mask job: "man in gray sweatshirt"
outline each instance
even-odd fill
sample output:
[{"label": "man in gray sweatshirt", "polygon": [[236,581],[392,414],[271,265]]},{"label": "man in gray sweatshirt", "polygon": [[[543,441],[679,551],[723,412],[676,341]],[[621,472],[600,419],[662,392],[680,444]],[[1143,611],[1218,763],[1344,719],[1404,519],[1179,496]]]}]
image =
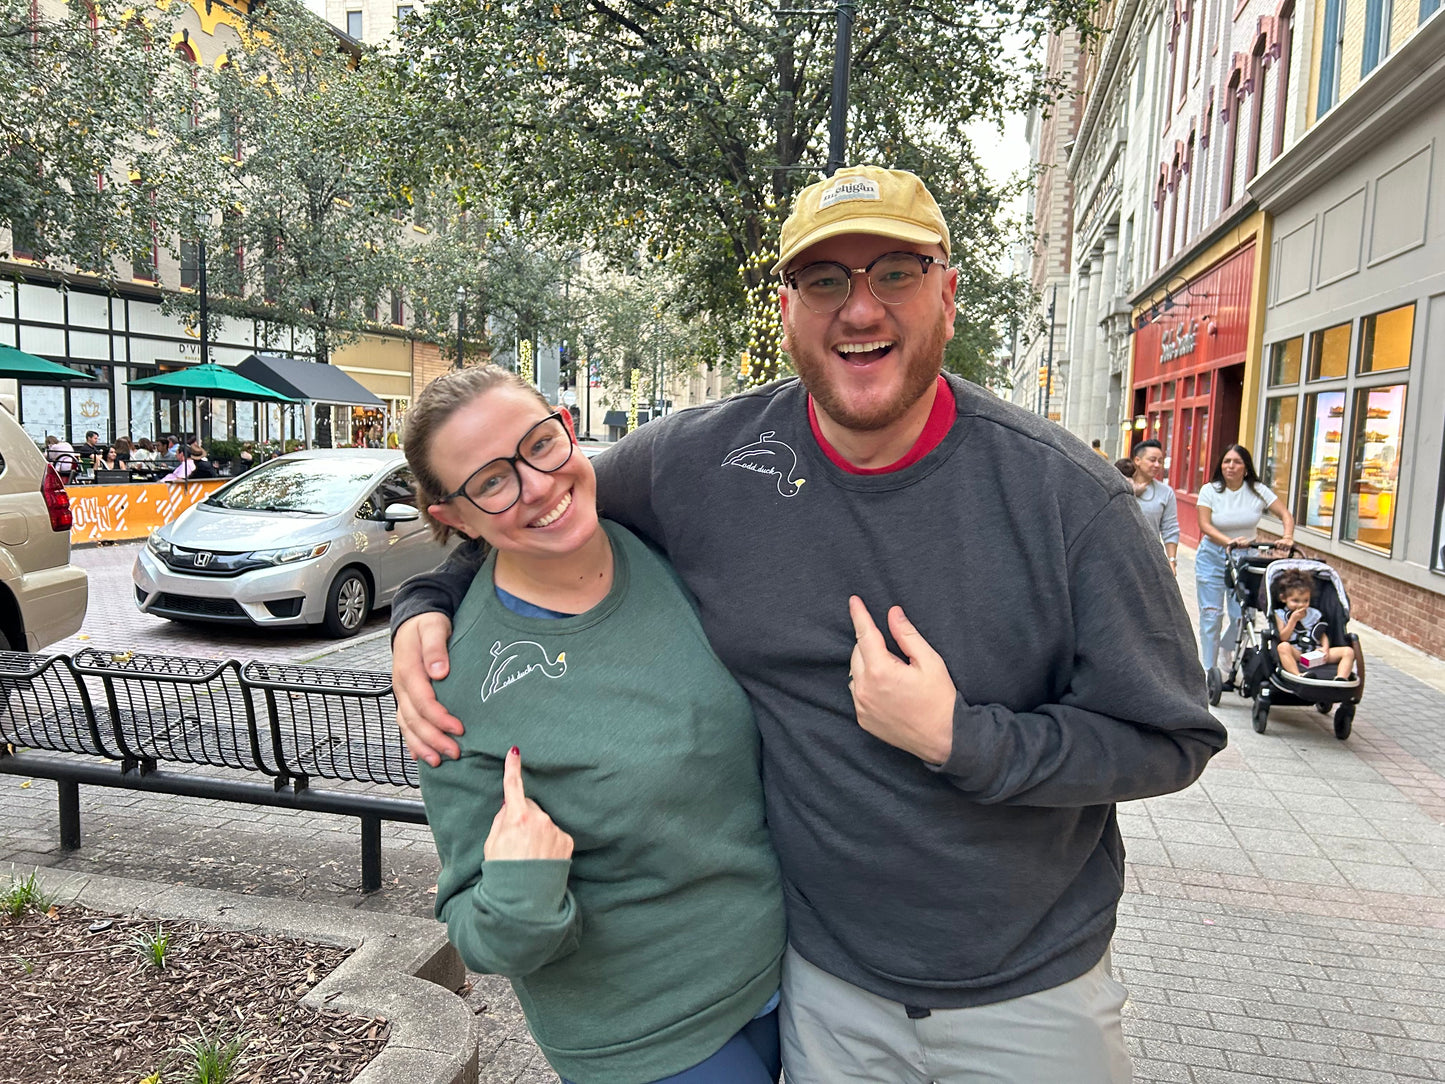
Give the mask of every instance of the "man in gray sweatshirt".
[{"label": "man in gray sweatshirt", "polygon": [[[1114,803],[1186,788],[1225,742],[1225,730],[1208,712],[1190,626],[1161,547],[1153,545],[1127,482],[1080,440],[960,379],[940,375],[944,347],[954,330],[957,272],[948,268],[948,229],[927,187],[909,173],[857,166],[803,190],[782,234],[778,266],[785,345],[799,376],[646,425],[594,461],[602,509],[665,551],[694,595],[709,640],[750,696],[761,733],[768,822],[783,872],[790,940],[783,989],[783,1052],[789,1084],[914,1081],[1117,1084],[1131,1077],[1119,1016],[1125,993],[1107,967],[1125,861]],[[437,573],[410,582],[394,605],[394,673],[402,732],[419,759],[455,754],[460,724],[433,699],[428,678],[445,674],[449,617],[470,581],[476,554],[464,548]]]}]

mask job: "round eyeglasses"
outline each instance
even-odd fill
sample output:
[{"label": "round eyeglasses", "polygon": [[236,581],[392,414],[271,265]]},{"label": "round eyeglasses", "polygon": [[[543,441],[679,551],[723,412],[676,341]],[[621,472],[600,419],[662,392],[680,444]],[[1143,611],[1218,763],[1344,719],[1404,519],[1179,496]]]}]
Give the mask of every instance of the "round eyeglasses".
[{"label": "round eyeglasses", "polygon": [[896,305],[909,301],[919,293],[925,276],[931,266],[947,267],[946,259],[910,252],[889,252],[877,257],[865,267],[851,269],[840,263],[829,261],[814,262],[796,271],[784,272],[783,281],[797,292],[805,307],[819,314],[833,313],[843,307],[851,293],[853,275],[864,274],[874,298],[885,304]]},{"label": "round eyeglasses", "polygon": [[484,513],[495,515],[507,511],[521,498],[522,485],[517,463],[523,463],[540,473],[553,473],[565,465],[572,456],[574,445],[560,412],[554,412],[531,427],[517,444],[515,456],[492,459],[472,473],[457,490],[443,497],[441,503],[446,503],[458,497],[463,497]]}]

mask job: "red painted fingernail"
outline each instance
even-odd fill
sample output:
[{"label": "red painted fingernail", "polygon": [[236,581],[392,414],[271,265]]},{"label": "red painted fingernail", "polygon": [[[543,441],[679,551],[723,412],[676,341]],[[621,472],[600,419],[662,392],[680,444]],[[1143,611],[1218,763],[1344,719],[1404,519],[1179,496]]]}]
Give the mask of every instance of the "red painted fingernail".
[{"label": "red painted fingernail", "polygon": [[514,745],[511,748],[509,752],[513,755],[521,755],[518,747]]}]

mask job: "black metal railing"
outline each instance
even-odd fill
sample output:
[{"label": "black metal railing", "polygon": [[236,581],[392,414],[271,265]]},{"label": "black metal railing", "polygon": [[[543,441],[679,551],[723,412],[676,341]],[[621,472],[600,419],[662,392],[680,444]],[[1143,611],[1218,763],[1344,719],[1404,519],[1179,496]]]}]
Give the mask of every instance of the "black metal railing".
[{"label": "black metal railing", "polygon": [[263,707],[269,723],[269,745],[283,780],[312,777],[373,782],[398,786],[419,787],[416,765],[406,750],[395,723],[395,703],[389,678],[381,673],[338,670],[255,661],[246,663],[240,670],[241,681]]},{"label": "black metal railing", "polygon": [[[361,819],[363,889],[380,888],[380,821],[427,823],[419,798],[316,787],[317,779],[416,790],[419,776],[395,725],[396,706],[388,676],[379,673],[230,660],[210,660],[87,648],[70,657],[0,651],[0,772],[55,779],[59,791],[61,843],[67,850],[80,846],[79,783],[346,814]],[[221,774],[168,770],[171,765],[226,769]],[[266,781],[236,778],[231,773],[260,774]]]}]

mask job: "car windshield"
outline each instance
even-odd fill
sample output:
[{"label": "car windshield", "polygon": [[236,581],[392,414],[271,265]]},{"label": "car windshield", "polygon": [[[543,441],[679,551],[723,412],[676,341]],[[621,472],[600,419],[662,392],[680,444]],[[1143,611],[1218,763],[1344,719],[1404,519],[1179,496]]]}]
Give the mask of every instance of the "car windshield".
[{"label": "car windshield", "polygon": [[358,462],[339,458],[282,460],[267,464],[250,472],[206,499],[205,504],[230,509],[327,515],[337,514],[359,498],[376,473],[376,462]]}]

